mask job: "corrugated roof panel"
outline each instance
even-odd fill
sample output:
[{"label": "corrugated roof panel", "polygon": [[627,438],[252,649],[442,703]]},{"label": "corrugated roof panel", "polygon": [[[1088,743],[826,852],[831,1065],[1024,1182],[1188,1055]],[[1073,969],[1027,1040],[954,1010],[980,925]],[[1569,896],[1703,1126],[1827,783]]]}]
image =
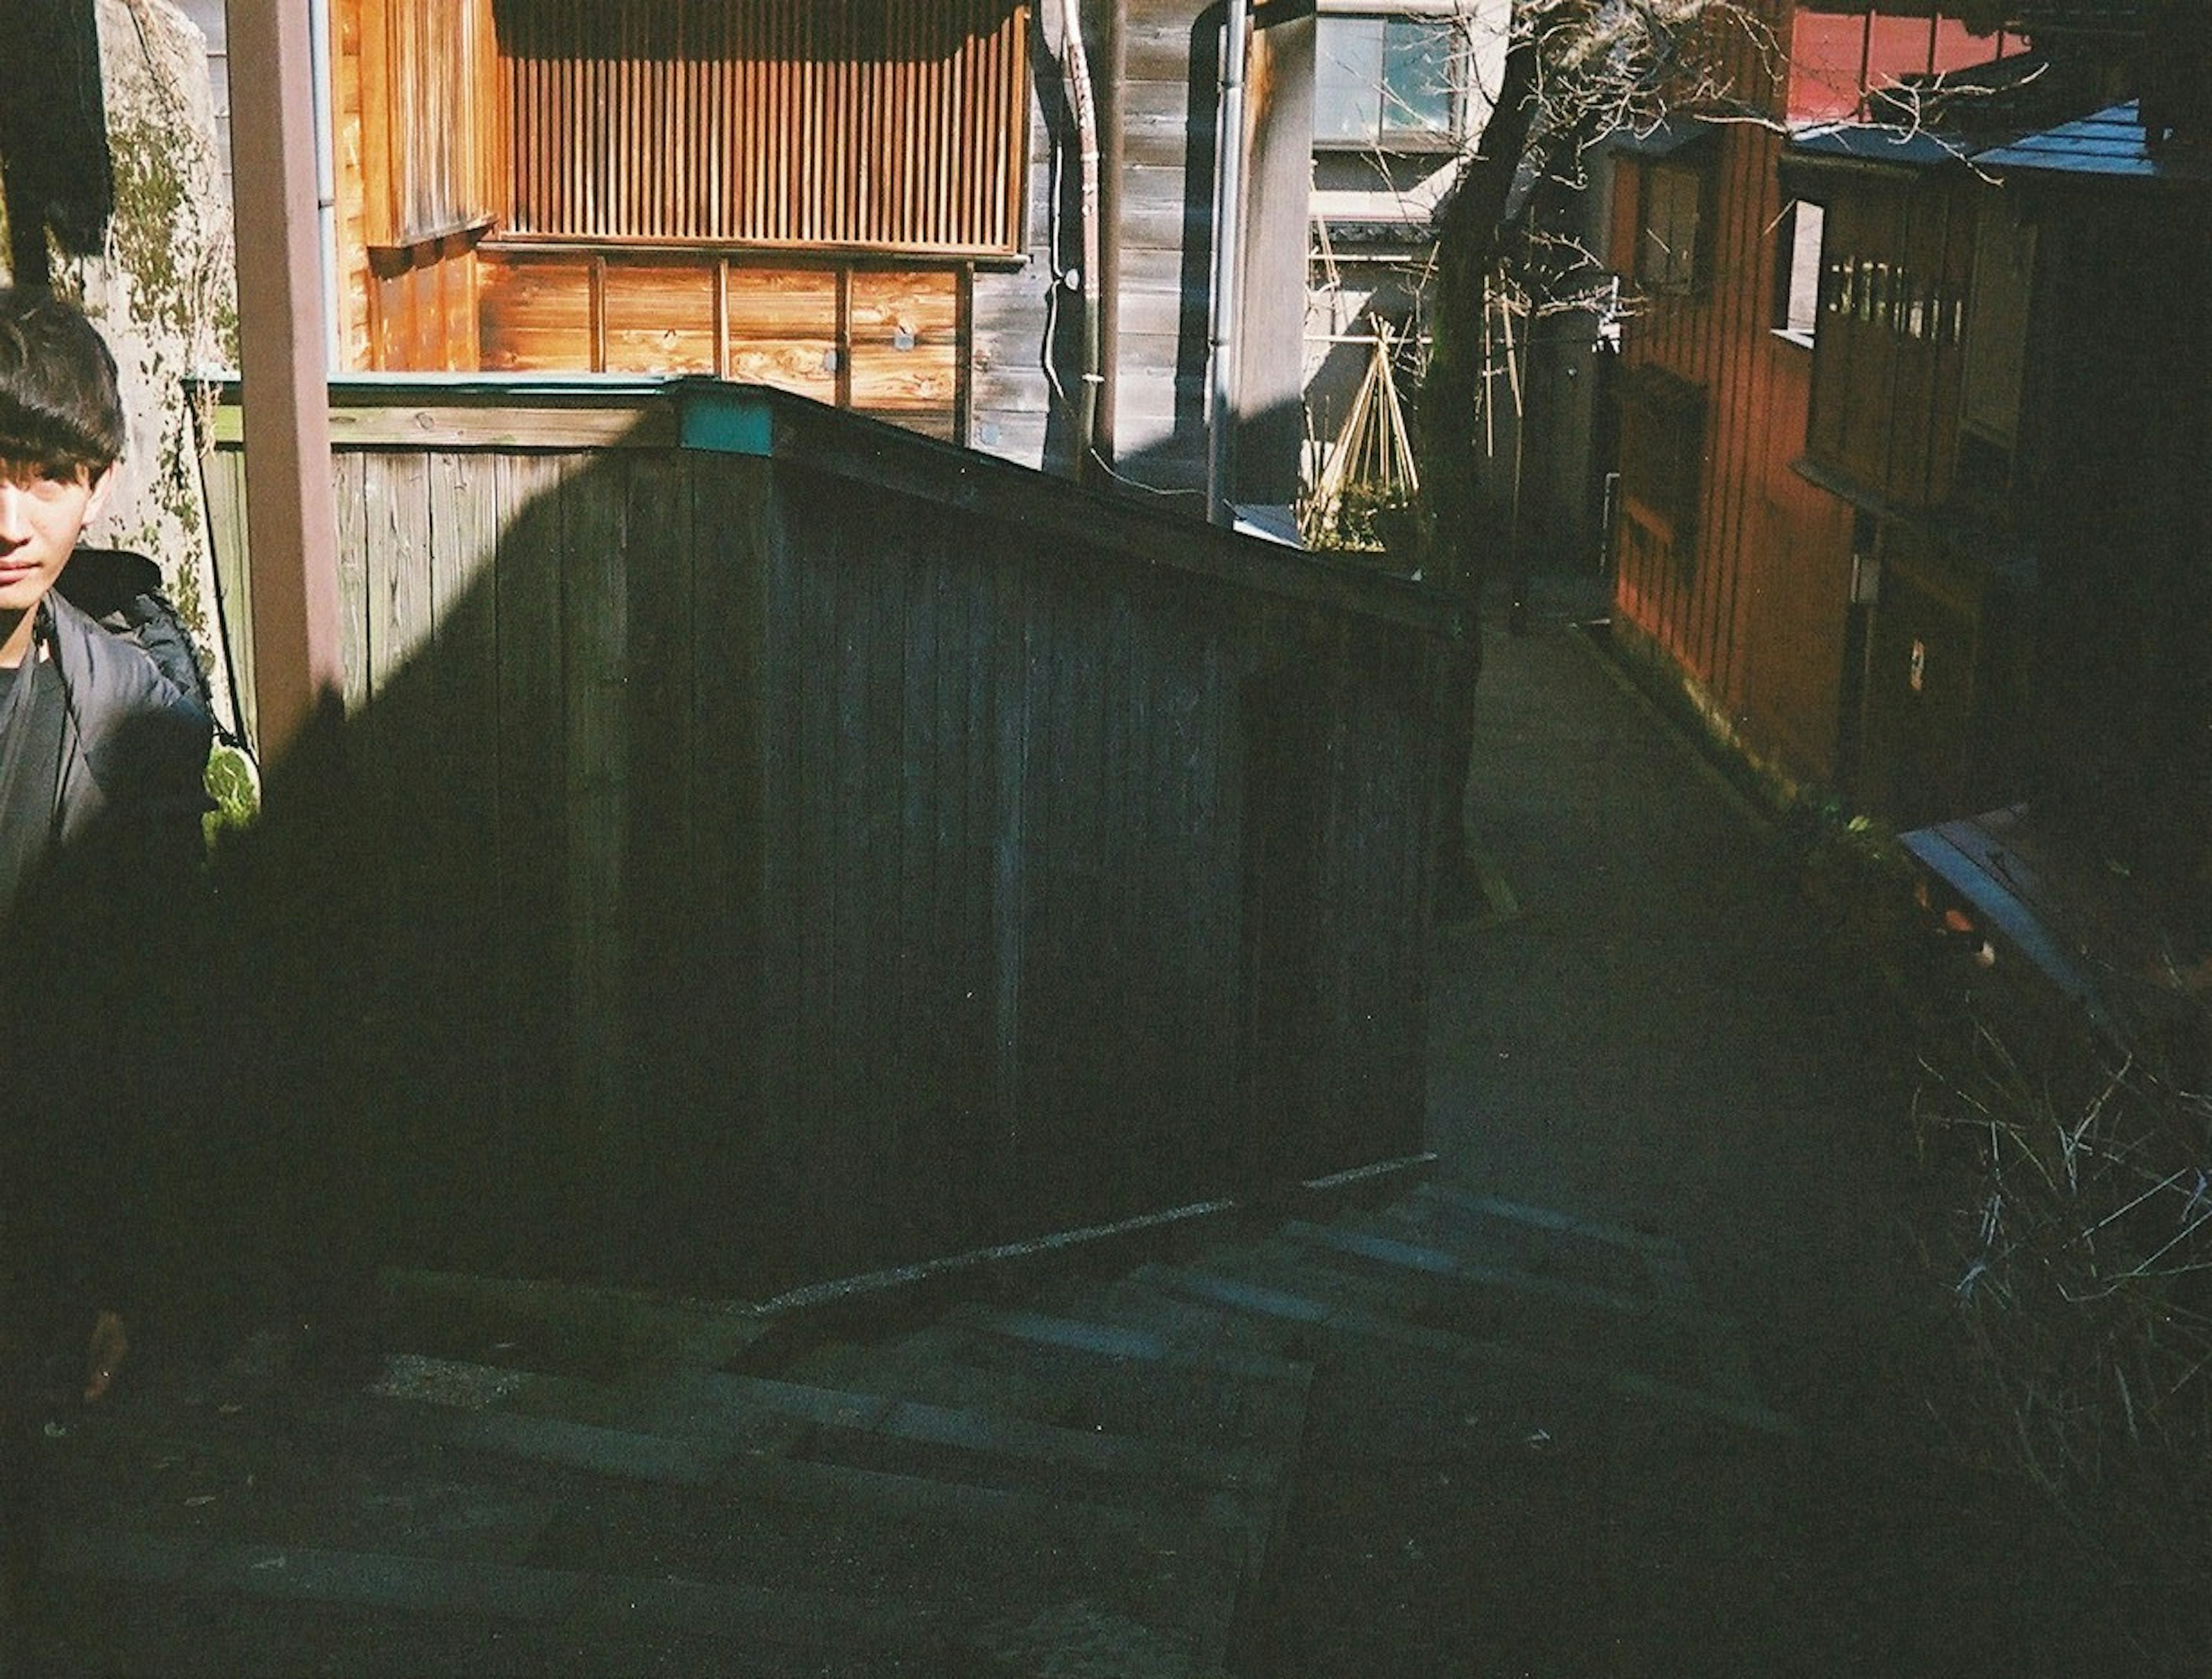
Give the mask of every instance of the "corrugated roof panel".
[{"label": "corrugated roof panel", "polygon": [[2069,174],[2105,179],[2122,178],[2162,183],[2212,184],[2212,156],[2200,149],[2176,148],[2153,153],[2145,142],[2137,105],[2130,101],[1978,155],[1976,163],[1993,170],[2052,174]]}]

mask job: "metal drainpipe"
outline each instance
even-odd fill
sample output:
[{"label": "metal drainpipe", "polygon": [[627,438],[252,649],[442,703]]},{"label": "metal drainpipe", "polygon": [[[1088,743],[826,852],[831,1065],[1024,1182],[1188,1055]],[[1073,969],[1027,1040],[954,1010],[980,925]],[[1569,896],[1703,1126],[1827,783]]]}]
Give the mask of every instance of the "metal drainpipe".
[{"label": "metal drainpipe", "polygon": [[1230,500],[1236,393],[1236,351],[1241,268],[1240,206],[1243,190],[1246,46],[1249,19],[1247,0],[1228,0],[1217,135],[1218,164],[1213,220],[1212,329],[1210,346],[1208,496],[1209,519],[1218,525],[1234,522]]},{"label": "metal drainpipe", "polygon": [[1095,470],[1097,419],[1103,382],[1101,315],[1100,147],[1096,102],[1080,17],[1080,0],[1062,0],[1064,75],[1079,143],[1079,216],[1081,247],[1079,283],[1082,296],[1081,385],[1076,409],[1076,465],[1079,479],[1089,478]]},{"label": "metal drainpipe", "polygon": [[325,351],[328,369],[334,373],[343,368],[337,251],[336,167],[334,139],[331,0],[309,0],[312,64],[315,82],[313,94],[316,186],[318,203],[318,241],[322,267]]}]

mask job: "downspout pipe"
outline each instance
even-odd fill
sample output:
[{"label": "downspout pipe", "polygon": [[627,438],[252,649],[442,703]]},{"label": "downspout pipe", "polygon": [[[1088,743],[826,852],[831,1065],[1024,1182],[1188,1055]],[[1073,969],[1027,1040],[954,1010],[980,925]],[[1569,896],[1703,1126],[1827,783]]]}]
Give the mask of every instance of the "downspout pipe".
[{"label": "downspout pipe", "polygon": [[1237,344],[1240,324],[1242,201],[1243,194],[1246,66],[1249,27],[1248,0],[1227,0],[1217,134],[1217,183],[1213,210],[1213,262],[1208,405],[1208,509],[1212,523],[1232,524],[1231,490],[1237,391]]},{"label": "downspout pipe", "polygon": [[312,70],[314,79],[313,102],[318,242],[322,266],[325,350],[327,368],[334,372],[343,367],[338,284],[336,166],[333,110],[332,30],[330,0],[309,0]]},{"label": "downspout pipe", "polygon": [[1077,277],[1082,300],[1080,383],[1076,405],[1076,462],[1079,478],[1089,478],[1096,471],[1097,419],[1103,383],[1100,142],[1097,103],[1080,14],[1080,0],[1061,0],[1063,76],[1078,140],[1079,270]]}]

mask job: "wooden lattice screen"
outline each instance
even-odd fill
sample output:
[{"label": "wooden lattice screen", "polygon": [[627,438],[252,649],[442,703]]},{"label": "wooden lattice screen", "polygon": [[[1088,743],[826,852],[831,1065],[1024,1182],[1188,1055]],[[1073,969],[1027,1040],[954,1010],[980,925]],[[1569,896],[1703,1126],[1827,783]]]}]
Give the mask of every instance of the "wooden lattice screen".
[{"label": "wooden lattice screen", "polygon": [[502,221],[512,235],[565,240],[834,246],[915,252],[1008,252],[1019,248],[1026,134],[1025,6],[1006,0],[497,0],[499,53],[509,140],[512,197]]}]

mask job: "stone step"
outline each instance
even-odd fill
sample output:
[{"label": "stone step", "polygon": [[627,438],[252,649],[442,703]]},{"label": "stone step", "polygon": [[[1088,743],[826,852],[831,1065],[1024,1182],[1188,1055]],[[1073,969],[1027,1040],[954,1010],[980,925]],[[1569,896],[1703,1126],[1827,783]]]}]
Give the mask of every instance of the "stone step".
[{"label": "stone step", "polygon": [[1453,1212],[1431,1201],[1411,1197],[1380,1208],[1346,1212],[1322,1226],[1395,1241],[1449,1255],[1465,1267],[1499,1273],[1509,1286],[1528,1286],[1525,1280],[1541,1279],[1541,1285],[1601,1305],[1617,1300],[1643,1303],[1673,1300],[1672,1294],[1656,1281],[1651,1266],[1637,1252],[1560,1232],[1512,1226]]},{"label": "stone step", "polygon": [[[1078,1349],[1114,1358],[1146,1361],[1227,1379],[1304,1390],[1313,1377],[1310,1365],[1179,1336],[1172,1325],[1158,1330],[1121,1323],[1113,1316],[1087,1317],[969,1305],[950,1314],[946,1321],[1007,1339]],[[1108,1298],[1103,1291],[1092,1291],[1098,1298]]]},{"label": "stone step", "polygon": [[[774,1645],[791,1627],[800,1644],[869,1652],[866,1663],[793,1671],[946,1671],[897,1664],[946,1650],[987,1651],[1073,1613],[1096,1614],[1155,1651],[1160,1672],[1211,1672],[1221,1663],[1248,1564],[1236,1509],[1129,1510],[757,1455],[719,1443],[611,1430],[520,1413],[416,1406],[385,1400],[335,1403],[267,1431],[226,1419],[211,1443],[166,1439],[174,1483],[156,1489],[140,1475],[103,1501],[98,1474],[78,1473],[66,1506],[87,1512],[56,1552],[56,1566],[101,1603],[128,1602],[152,1643],[179,1635],[178,1615],[226,1625],[244,1616],[239,1597],[304,1606],[336,1638],[346,1616],[363,1617],[366,1639],[380,1621],[470,1609],[526,1624],[516,1638],[557,1661],[560,1650],[674,1649],[702,1636]],[[496,1666],[480,1639],[454,1670]],[[645,1606],[611,1617],[602,1609],[635,1598]]]},{"label": "stone step", "polygon": [[1411,1273],[1415,1299],[1502,1333],[1513,1325],[1532,1337],[1602,1342],[1610,1347],[1648,1347],[1661,1352],[1684,1345],[1702,1347],[1739,1337],[1739,1325],[1671,1290],[1630,1292],[1463,1258],[1455,1250],[1425,1241],[1407,1241],[1382,1229],[1322,1226],[1291,1222],[1279,1232],[1272,1251],[1300,1250],[1334,1269],[1374,1276],[1384,1289],[1405,1289]]},{"label": "stone step", "polygon": [[1258,1318],[1158,1287],[1145,1279],[1144,1267],[1109,1284],[1074,1287],[1040,1298],[1038,1307],[1051,1315],[1078,1318],[1112,1329],[1144,1335],[1168,1348],[1173,1356],[1200,1360],[1219,1359],[1311,1370],[1319,1342],[1297,1327]]},{"label": "stone step", "polygon": [[1216,1453],[1226,1463],[1250,1466],[1216,1498],[1217,1506],[1245,1535],[1248,1573],[1255,1579],[1285,1506],[1303,1435],[1310,1370],[1283,1360],[1177,1356],[1155,1336],[1075,1318],[978,1311],[884,1343],[854,1374],[873,1391],[1116,1439],[1169,1445],[1176,1452]]},{"label": "stone step", "polygon": [[272,1679],[308,1670],[348,1676],[571,1675],[728,1672],[782,1679],[836,1672],[865,1679],[917,1679],[945,1672],[957,1641],[908,1604],[864,1604],[829,1593],[672,1578],[664,1573],[599,1574],[541,1566],[116,1532],[78,1521],[53,1536],[46,1567],[60,1610],[33,1644],[43,1671]]},{"label": "stone step", "polygon": [[1220,1360],[1170,1359],[1164,1347],[1147,1358],[1113,1349],[1113,1335],[1129,1341],[1131,1334],[1092,1324],[1087,1342],[1075,1320],[1058,1319],[1006,1325],[1015,1333],[1000,1333],[988,1317],[948,1320],[873,1348],[858,1376],[872,1390],[1112,1437],[1178,1442],[1189,1448],[1249,1456],[1263,1465],[1280,1463],[1296,1450],[1308,1379],[1282,1360],[1264,1366],[1273,1379],[1255,1379]]},{"label": "stone step", "polygon": [[1706,1380],[1719,1339],[1699,1329],[1646,1314],[1627,1315],[1466,1281],[1453,1275],[1395,1263],[1337,1246],[1310,1244],[1286,1232],[1255,1247],[1213,1251],[1194,1262],[1198,1268],[1446,1332],[1470,1341],[1565,1354],[1603,1367],[1638,1371],[1654,1379],[1692,1386]]},{"label": "stone step", "polygon": [[1657,1274],[1683,1262],[1682,1248],[1671,1238],[1571,1213],[1533,1206],[1431,1180],[1379,1211],[1394,1221],[1418,1225],[1436,1242],[1478,1256],[1506,1256],[1522,1269],[1634,1293],[1657,1287]]},{"label": "stone step", "polygon": [[1376,1305],[1376,1290],[1357,1279],[1320,1268],[1224,1254],[1218,1265],[1146,1265],[1133,1274],[1136,1280],[1159,1290],[1276,1325],[1278,1333],[1305,1337],[1323,1348],[1380,1345],[1467,1366],[1574,1384],[1596,1384],[1627,1399],[1714,1419],[1762,1433],[1790,1436],[1796,1427],[1741,1387],[1732,1366],[1723,1381],[1670,1380],[1613,1361],[1482,1337],[1398,1315],[1395,1307]]}]

